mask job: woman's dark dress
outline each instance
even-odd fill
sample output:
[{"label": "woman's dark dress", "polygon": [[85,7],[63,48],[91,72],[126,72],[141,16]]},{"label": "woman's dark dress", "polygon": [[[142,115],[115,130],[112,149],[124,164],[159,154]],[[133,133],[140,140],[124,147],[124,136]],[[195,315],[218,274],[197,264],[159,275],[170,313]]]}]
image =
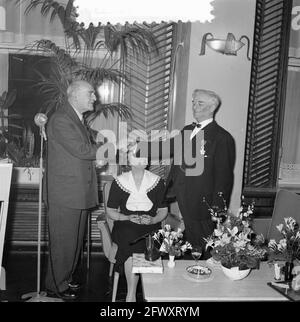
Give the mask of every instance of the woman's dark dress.
[{"label": "woman's dark dress", "polygon": [[[161,222],[153,225],[143,225],[134,223],[128,220],[129,221],[114,221],[114,224],[112,232],[112,239],[118,246],[116,257],[115,271],[120,271],[123,267],[124,262],[134,253],[143,253],[145,250],[145,240],[144,238],[130,246],[130,243],[139,237],[149,232],[156,231],[161,228]],[[137,214],[136,212],[128,210],[125,205],[130,194],[121,189],[115,179],[111,186],[107,206],[116,209],[120,208],[120,212],[125,215]],[[147,193],[148,198],[152,201],[153,205],[149,211],[141,213],[152,216],[155,216],[158,208],[162,208],[167,206],[163,201],[165,189],[165,185],[162,179],[160,179],[155,187]]]}]

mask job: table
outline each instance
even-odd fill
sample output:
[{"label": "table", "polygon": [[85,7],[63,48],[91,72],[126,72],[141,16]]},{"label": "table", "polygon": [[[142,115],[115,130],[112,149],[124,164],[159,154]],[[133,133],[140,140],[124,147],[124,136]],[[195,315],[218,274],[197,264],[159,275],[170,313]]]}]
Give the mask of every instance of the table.
[{"label": "table", "polygon": [[199,264],[209,266],[213,271],[210,280],[200,282],[194,281],[186,274],[186,267],[194,264],[193,260],[176,260],[176,264],[175,268],[168,268],[166,260],[163,260],[164,274],[155,274],[145,273],[141,274],[141,278],[143,290],[144,300],[150,302],[187,301],[185,302],[216,301],[285,301],[289,300],[266,284],[273,280],[273,276],[274,270],[266,262],[262,262],[259,270],[251,270],[250,274],[244,279],[237,281],[232,281],[225,276],[221,268],[208,265],[205,261],[199,261]]}]

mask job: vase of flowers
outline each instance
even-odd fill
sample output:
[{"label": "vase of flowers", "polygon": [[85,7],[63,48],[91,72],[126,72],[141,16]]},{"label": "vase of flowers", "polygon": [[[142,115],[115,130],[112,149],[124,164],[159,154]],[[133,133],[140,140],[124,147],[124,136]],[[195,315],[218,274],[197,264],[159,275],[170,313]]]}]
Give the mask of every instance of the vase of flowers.
[{"label": "vase of flowers", "polygon": [[169,259],[167,263],[167,266],[170,268],[174,268],[175,266],[175,255],[170,255],[169,253]]},{"label": "vase of flowers", "polygon": [[291,217],[287,217],[289,218],[284,218],[284,223],[282,223],[277,226],[276,227],[282,236],[282,237],[277,243],[275,239],[271,239],[268,244],[269,252],[269,262],[274,263],[283,261],[285,263],[283,268],[284,272],[284,279],[287,281],[291,281],[293,278],[292,271],[294,266],[294,262],[296,259],[300,259],[300,231],[299,226],[295,219]]},{"label": "vase of flowers", "polygon": [[165,253],[169,254],[169,258],[168,267],[175,267],[175,257],[179,257],[183,255],[187,250],[193,248],[189,242],[183,240],[183,236],[182,232],[180,228],[177,229],[177,231],[172,230],[170,225],[165,225],[163,228],[158,230],[153,236],[154,240],[158,242],[160,246],[159,251]]},{"label": "vase of flowers", "polygon": [[236,215],[227,212],[226,217],[223,221],[219,221],[217,226],[212,235],[205,239],[207,243],[205,248],[209,250],[214,260],[221,263],[224,274],[233,280],[237,280],[246,277],[252,268],[258,268],[260,260],[264,258],[267,252],[264,246],[264,239],[263,235],[256,235],[252,229],[250,224],[254,206],[252,205],[247,206],[243,205]]},{"label": "vase of flowers", "polygon": [[237,267],[226,268],[226,267],[222,265],[221,267],[223,272],[229,279],[234,280],[240,280],[244,278],[249,275],[251,269],[250,268],[246,269],[239,269],[239,267],[235,266]]}]

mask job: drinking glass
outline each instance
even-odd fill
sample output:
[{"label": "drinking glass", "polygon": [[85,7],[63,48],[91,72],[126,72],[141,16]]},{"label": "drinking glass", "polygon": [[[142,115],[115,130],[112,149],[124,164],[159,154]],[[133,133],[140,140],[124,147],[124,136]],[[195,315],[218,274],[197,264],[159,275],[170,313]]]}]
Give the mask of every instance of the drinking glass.
[{"label": "drinking glass", "polygon": [[191,252],[191,254],[195,261],[195,262],[197,266],[198,262],[202,255],[202,247],[197,245],[195,246],[193,246]]},{"label": "drinking glass", "polygon": [[152,252],[152,251],[154,247],[154,241],[151,235],[148,235],[146,238],[146,248],[148,252]]}]

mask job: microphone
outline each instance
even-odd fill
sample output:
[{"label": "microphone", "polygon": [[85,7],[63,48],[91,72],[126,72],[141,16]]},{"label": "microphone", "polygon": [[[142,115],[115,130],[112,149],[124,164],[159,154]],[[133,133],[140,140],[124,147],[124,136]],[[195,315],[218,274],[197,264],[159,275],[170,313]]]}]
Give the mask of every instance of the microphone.
[{"label": "microphone", "polygon": [[34,121],[37,126],[40,127],[40,131],[41,135],[46,142],[47,138],[45,130],[45,124],[47,123],[48,119],[48,118],[45,114],[41,113],[37,113],[34,118]]}]

